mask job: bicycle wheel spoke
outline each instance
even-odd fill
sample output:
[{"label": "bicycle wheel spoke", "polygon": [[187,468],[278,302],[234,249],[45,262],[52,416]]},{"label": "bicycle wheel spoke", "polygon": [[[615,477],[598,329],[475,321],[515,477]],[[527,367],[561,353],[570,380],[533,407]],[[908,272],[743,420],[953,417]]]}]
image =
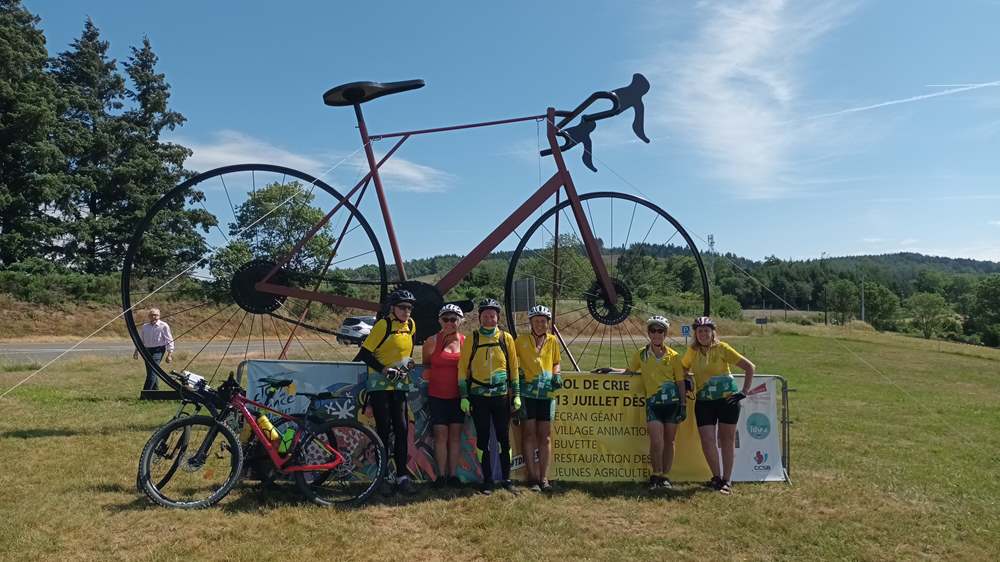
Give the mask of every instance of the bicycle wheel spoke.
[{"label": "bicycle wheel spoke", "polygon": [[196,354],[189,359],[182,370],[187,370],[188,368],[193,362],[209,345],[214,339],[225,327],[238,311],[238,309],[234,313],[209,339]]},{"label": "bicycle wheel spoke", "polygon": [[[225,359],[243,324],[248,313],[244,310],[244,314],[237,328],[233,333],[215,370],[210,380],[209,384],[214,380]],[[238,313],[240,309],[237,309],[233,316]]]},{"label": "bicycle wheel spoke", "polygon": [[161,315],[161,321],[171,317],[176,316],[195,309],[212,304],[212,301],[208,300],[199,304],[189,307],[183,309],[166,315]]}]

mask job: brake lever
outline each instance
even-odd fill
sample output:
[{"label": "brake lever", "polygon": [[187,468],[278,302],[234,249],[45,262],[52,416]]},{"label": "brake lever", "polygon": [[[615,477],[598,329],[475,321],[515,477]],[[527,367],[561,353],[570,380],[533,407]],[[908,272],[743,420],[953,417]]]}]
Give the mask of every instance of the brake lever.
[{"label": "brake lever", "polygon": [[[596,121],[582,121],[578,125],[558,132],[557,134],[564,138],[566,142],[560,146],[560,152],[564,152],[570,149],[576,145],[582,143],[584,147],[584,153],[582,157],[584,164],[595,173],[597,170],[592,161],[592,142],[591,135],[596,128]],[[552,149],[546,149],[540,152],[541,157],[552,155]]]},{"label": "brake lever", "polygon": [[641,74],[635,72],[631,83],[627,86],[612,91],[617,95],[620,104],[617,112],[620,113],[631,107],[634,111],[632,128],[637,137],[647,143],[651,142],[644,132],[644,104],[642,98],[650,89],[650,85],[647,79]]},{"label": "brake lever", "polygon": [[596,121],[615,116],[630,108],[634,109],[634,115],[632,127],[637,137],[647,143],[651,142],[644,133],[644,104],[642,98],[650,89],[650,85],[647,79],[641,74],[635,73],[630,84],[612,91],[618,101],[615,107],[606,111],[582,116],[582,121]]}]

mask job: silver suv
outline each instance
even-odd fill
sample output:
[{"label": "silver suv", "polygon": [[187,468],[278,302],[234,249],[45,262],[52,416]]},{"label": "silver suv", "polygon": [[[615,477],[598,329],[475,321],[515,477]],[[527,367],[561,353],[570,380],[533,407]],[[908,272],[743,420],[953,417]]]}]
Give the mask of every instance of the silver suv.
[{"label": "silver suv", "polygon": [[375,316],[353,316],[345,318],[340,328],[336,332],[337,343],[361,345],[370,332],[376,321]]}]

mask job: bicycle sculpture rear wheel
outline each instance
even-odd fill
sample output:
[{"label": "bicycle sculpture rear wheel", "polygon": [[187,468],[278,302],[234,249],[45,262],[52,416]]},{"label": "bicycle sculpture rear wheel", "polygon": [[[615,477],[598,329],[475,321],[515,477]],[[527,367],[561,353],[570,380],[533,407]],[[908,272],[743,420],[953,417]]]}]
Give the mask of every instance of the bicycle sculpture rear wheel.
[{"label": "bicycle sculpture rear wheel", "polygon": [[[525,311],[534,303],[554,307],[556,325],[583,371],[622,366],[633,351],[647,343],[645,320],[652,315],[666,315],[674,321],[668,333],[668,345],[679,333],[679,325],[691,317],[710,313],[710,295],[707,273],[700,253],[687,231],[663,209],[641,197],[615,192],[597,192],[580,195],[580,200],[617,294],[617,300],[612,302],[601,286],[586,252],[568,199],[546,211],[522,235],[509,263],[505,288],[506,323],[514,334],[530,331]],[[573,366],[565,355],[561,367],[567,370]]]},{"label": "bicycle sculpture rear wheel", "polygon": [[148,212],[133,235],[124,260],[121,287],[124,318],[131,337],[148,363],[152,359],[143,347],[139,332],[148,307],[161,308],[161,319],[170,325],[176,344],[175,369],[189,368],[214,375],[235,371],[238,364],[246,358],[276,359],[288,342],[286,359],[351,360],[356,350],[337,342],[337,331],[347,316],[372,316],[376,312],[365,308],[309,304],[308,298],[264,293],[255,287],[327,213],[337,208],[330,218],[288,263],[281,267],[270,281],[283,286],[344,296],[374,303],[383,302],[387,289],[385,261],[377,238],[364,216],[333,187],[308,174],[278,165],[248,164],[220,168],[194,176],[163,196]]}]

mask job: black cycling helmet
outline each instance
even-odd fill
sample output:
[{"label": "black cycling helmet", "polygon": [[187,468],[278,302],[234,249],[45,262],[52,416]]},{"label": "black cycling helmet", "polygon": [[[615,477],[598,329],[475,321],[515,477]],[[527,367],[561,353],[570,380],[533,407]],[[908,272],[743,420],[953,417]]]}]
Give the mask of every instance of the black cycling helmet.
[{"label": "black cycling helmet", "polygon": [[480,315],[486,310],[495,310],[498,314],[501,312],[502,308],[500,304],[496,299],[490,298],[485,298],[481,300],[478,306],[478,312]]},{"label": "black cycling helmet", "polygon": [[416,300],[412,292],[402,289],[391,292],[388,298],[388,302],[390,306],[394,306],[403,303],[415,304]]}]

